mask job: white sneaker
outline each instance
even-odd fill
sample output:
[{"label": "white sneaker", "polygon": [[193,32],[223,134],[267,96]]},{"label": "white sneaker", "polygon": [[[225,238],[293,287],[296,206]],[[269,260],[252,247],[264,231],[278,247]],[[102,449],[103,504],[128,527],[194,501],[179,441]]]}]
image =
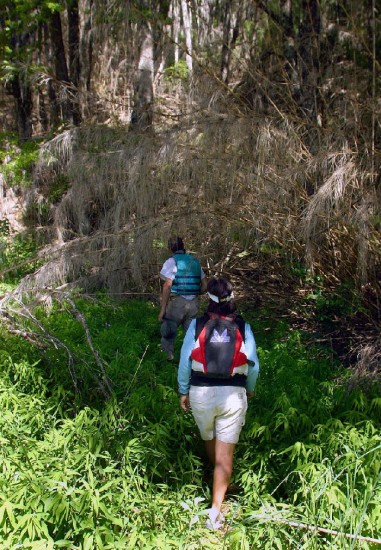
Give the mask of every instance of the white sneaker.
[{"label": "white sneaker", "polygon": [[221,529],[223,527],[225,518],[223,514],[217,510],[213,508],[211,508],[206,511],[208,516],[208,518],[206,522],[206,526],[208,529],[215,530]]}]

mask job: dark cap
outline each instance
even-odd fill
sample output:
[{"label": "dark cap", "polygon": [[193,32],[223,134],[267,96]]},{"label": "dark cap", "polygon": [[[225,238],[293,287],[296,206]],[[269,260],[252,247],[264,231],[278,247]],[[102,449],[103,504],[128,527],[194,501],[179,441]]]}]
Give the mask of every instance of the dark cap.
[{"label": "dark cap", "polygon": [[185,250],[184,248],[184,244],[182,238],[175,236],[176,237],[171,237],[168,241],[168,248],[174,253],[176,252]]}]

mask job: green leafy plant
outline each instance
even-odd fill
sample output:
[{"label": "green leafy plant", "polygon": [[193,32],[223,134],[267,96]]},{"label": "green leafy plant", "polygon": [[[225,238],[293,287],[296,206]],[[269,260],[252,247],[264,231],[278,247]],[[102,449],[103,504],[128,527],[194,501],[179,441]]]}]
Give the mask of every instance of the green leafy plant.
[{"label": "green leafy plant", "polygon": [[16,284],[22,277],[36,270],[39,264],[37,256],[37,244],[31,233],[19,233],[14,236],[10,235],[6,237],[0,235],[0,256],[2,263],[0,274],[4,283]]},{"label": "green leafy plant", "polygon": [[[176,390],[176,367],[167,363],[160,347],[156,305],[141,300],[115,304],[103,296],[74,300],[69,296],[48,311],[42,307],[20,325],[23,337],[0,331],[0,458],[3,473],[0,488],[0,539],[7,549],[20,545],[32,549],[38,543],[53,548],[201,548],[288,548],[370,548],[379,531],[381,506],[379,393],[348,392],[345,377],[328,350],[305,346],[302,332],[290,330],[286,323],[274,323],[270,338],[261,323],[253,321],[261,362],[260,378],[236,453],[234,481],[242,486],[242,493],[226,503],[227,532],[211,532],[205,529],[203,510],[209,505],[210,493],[203,448],[192,417],[180,411]],[[113,392],[106,400],[97,385],[101,360]]]},{"label": "green leafy plant", "polygon": [[6,218],[0,220],[0,239],[6,239],[10,234],[10,227],[9,220]]},{"label": "green leafy plant", "polygon": [[18,138],[11,134],[6,134],[2,133],[0,136],[0,148],[2,152],[0,154],[1,167],[0,169],[9,185],[16,186],[27,186],[31,183],[32,169],[38,158],[39,150],[39,140],[31,140],[20,142]]},{"label": "green leafy plant", "polygon": [[179,60],[176,64],[169,66],[165,68],[164,73],[166,79],[171,82],[180,81],[185,81],[188,77],[188,70],[186,62],[183,60]]}]

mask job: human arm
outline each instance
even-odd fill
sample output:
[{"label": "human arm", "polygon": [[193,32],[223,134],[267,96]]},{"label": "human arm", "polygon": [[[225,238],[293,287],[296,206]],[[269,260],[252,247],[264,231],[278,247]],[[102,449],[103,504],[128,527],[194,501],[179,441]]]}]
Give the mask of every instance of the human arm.
[{"label": "human arm", "polygon": [[252,397],[254,392],[259,373],[259,363],[254,335],[250,326],[248,323],[245,323],[245,347],[246,353],[248,360],[248,373],[246,383],[246,388],[248,397]]},{"label": "human arm", "polygon": [[200,294],[204,294],[206,292],[208,280],[205,273],[200,264],[200,278],[201,276],[200,283]]},{"label": "human arm", "polygon": [[201,278],[200,289],[200,294],[204,294],[206,292],[207,288],[207,281],[208,283],[206,276],[204,275],[205,276]]},{"label": "human arm", "polygon": [[162,321],[165,315],[167,306],[169,299],[171,293],[172,281],[170,278],[166,278],[163,285],[161,297],[161,303],[159,317],[158,316],[159,321]]},{"label": "human arm", "polygon": [[164,281],[160,299],[161,302],[159,315],[158,318],[161,323],[165,315],[170,296],[173,282],[177,269],[175,260],[172,257],[167,259],[164,263],[160,272],[160,278]]},{"label": "human arm", "polygon": [[[178,371],[178,387],[180,395],[180,403],[183,409],[187,410],[182,404],[189,404],[189,398],[188,396],[189,392],[191,372],[191,363],[190,356],[194,346],[196,321],[193,318],[185,335],[181,350]],[[187,396],[188,400],[185,399]]]}]

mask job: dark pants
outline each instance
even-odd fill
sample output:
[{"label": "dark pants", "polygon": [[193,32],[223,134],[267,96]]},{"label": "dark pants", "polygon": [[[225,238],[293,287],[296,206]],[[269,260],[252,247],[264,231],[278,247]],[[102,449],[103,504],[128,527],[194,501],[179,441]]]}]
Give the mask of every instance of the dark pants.
[{"label": "dark pants", "polygon": [[[199,307],[199,300],[197,297],[191,300],[187,300],[181,296],[175,296],[170,298],[166,311],[165,317],[162,324],[167,323],[166,319],[175,321],[177,327],[182,326],[185,334],[191,322],[197,315]],[[161,337],[161,344],[164,351],[173,353],[174,349],[174,344],[176,336],[176,332],[170,335],[172,336]],[[163,327],[163,333],[166,333],[165,327]]]}]

